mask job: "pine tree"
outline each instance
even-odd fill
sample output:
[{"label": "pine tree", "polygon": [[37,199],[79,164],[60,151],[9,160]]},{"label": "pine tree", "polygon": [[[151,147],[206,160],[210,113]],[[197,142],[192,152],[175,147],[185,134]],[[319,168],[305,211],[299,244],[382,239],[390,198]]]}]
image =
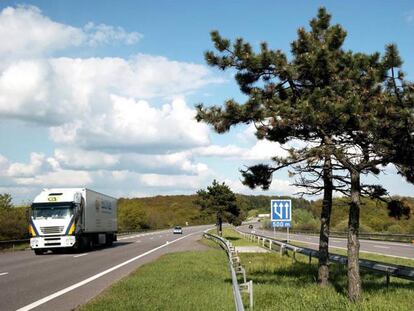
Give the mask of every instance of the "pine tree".
[{"label": "pine tree", "polygon": [[214,180],[211,185],[206,188],[208,189],[200,189],[197,193],[198,197],[195,203],[200,206],[203,212],[207,214],[215,214],[217,221],[217,230],[219,235],[222,236],[222,225],[223,221],[230,222],[228,223],[238,225],[241,223],[240,218],[241,211],[236,202],[236,196],[231,190],[224,182],[220,184],[220,183]]},{"label": "pine tree", "polygon": [[[310,20],[311,31],[299,27],[298,38],[291,45],[291,61],[281,50],[269,50],[267,43],[262,43],[260,53],[255,53],[249,44],[238,38],[233,44],[215,31],[210,35],[219,54],[209,51],[204,55],[208,64],[225,70],[231,68],[237,71],[235,78],[241,90],[249,98],[242,105],[231,99],[226,101],[224,107],[205,107],[201,104],[197,106],[197,120],[211,124],[218,133],[226,132],[234,125],[241,123],[255,123],[257,139],[265,139],[283,144],[299,139],[307,143],[305,148],[291,148],[287,159],[274,158],[275,166],[257,165],[242,171],[245,184],[251,187],[260,186],[265,189],[269,187],[273,173],[281,168],[295,166],[302,174],[310,166],[319,178],[308,184],[308,189],[323,189],[324,197],[321,217],[319,277],[320,284],[326,284],[328,279],[328,254],[329,228],[333,191],[349,185],[347,191],[351,197],[348,242],[348,294],[352,301],[358,300],[361,292],[358,257],[359,245],[358,238],[360,197],[364,193],[374,189],[371,193],[385,193],[379,186],[364,187],[360,181],[361,174],[379,174],[378,166],[394,163],[403,171],[409,171],[410,165],[406,150],[396,151],[391,137],[396,139],[412,116],[409,100],[399,101],[400,91],[395,91],[395,78],[393,69],[398,63],[395,50],[388,48],[382,60],[379,53],[367,54],[346,51],[341,48],[347,34],[340,25],[330,25],[330,15],[321,7],[316,18]],[[336,169],[345,170],[345,174],[333,174]],[[412,131],[407,130],[406,140],[411,139]],[[398,126],[394,124],[396,116],[404,119],[399,121]],[[323,188],[314,185],[323,180]]]}]

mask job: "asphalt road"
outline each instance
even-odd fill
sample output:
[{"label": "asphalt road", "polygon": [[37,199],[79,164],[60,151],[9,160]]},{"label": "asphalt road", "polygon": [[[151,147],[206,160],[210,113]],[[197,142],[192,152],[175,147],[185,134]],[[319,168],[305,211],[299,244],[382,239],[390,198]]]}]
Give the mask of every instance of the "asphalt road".
[{"label": "asphalt road", "polygon": [[113,283],[127,275],[143,264],[153,260],[166,253],[177,251],[191,250],[199,247],[198,241],[203,231],[212,226],[185,227],[182,235],[173,235],[172,230],[159,231],[148,234],[139,234],[121,238],[113,247],[94,250],[86,253],[68,254],[48,254],[36,256],[33,251],[22,251],[11,253],[0,253],[0,310],[4,311],[11,310],[71,310],[76,307],[87,302]]},{"label": "asphalt road", "polygon": [[[393,242],[366,240],[360,240],[360,251],[363,252],[380,254],[395,257],[414,259],[414,244]],[[306,243],[308,248],[316,249],[317,251],[319,244],[319,237],[314,235],[294,234],[290,234],[290,241],[297,242]],[[269,237],[284,240],[287,238],[286,232],[277,232],[274,236],[274,232],[269,230],[263,230],[258,227],[261,226],[256,224],[254,227],[255,233]],[[334,248],[347,250],[347,240],[343,238],[329,238],[329,246],[331,252]],[[247,225],[239,228],[242,232],[251,232]]]}]

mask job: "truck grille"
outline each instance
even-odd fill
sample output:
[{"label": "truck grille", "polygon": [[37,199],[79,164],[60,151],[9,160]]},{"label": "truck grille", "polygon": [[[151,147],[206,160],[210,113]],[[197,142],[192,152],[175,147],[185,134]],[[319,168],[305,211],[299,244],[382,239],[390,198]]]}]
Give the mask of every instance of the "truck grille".
[{"label": "truck grille", "polygon": [[49,227],[40,227],[41,230],[43,234],[58,234],[62,233],[62,232],[64,228],[63,226],[51,226]]}]

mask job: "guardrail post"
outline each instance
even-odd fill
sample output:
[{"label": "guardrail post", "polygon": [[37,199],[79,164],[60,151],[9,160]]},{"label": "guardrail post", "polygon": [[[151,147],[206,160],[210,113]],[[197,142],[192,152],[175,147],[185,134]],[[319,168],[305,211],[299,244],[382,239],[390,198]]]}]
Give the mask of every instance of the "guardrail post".
[{"label": "guardrail post", "polygon": [[309,256],[309,265],[311,265],[312,259],[312,254],[310,251]]},{"label": "guardrail post", "polygon": [[387,290],[389,287],[390,279],[390,275],[388,270],[387,268],[386,279],[386,284]]},{"label": "guardrail post", "polygon": [[272,250],[272,240],[269,240],[269,249]]},{"label": "guardrail post", "polygon": [[250,301],[250,310],[253,310],[253,282],[251,279],[249,282],[249,291],[250,289],[249,293],[250,297],[249,303]]}]

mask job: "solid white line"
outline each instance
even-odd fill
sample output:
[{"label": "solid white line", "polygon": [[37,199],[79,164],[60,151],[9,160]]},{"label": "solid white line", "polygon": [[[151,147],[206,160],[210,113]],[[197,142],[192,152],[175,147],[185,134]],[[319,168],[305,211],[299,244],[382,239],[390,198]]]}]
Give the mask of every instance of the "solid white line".
[{"label": "solid white line", "polygon": [[373,247],[378,248],[385,249],[389,249],[390,247],[378,245],[373,245]]},{"label": "solid white line", "polygon": [[0,273],[0,276],[8,275],[8,272],[2,272],[4,273]]},{"label": "solid white line", "polygon": [[76,258],[88,255],[88,253],[86,253],[82,254],[73,256],[75,258]]},{"label": "solid white line", "polygon": [[93,281],[105,275],[126,265],[158,250],[178,241],[203,231],[192,233],[185,236],[172,241],[168,244],[164,244],[126,261],[113,267],[99,273],[82,281],[61,290],[43,298],[19,309],[15,311],[26,311],[31,310],[49,301],[75,289]]}]

